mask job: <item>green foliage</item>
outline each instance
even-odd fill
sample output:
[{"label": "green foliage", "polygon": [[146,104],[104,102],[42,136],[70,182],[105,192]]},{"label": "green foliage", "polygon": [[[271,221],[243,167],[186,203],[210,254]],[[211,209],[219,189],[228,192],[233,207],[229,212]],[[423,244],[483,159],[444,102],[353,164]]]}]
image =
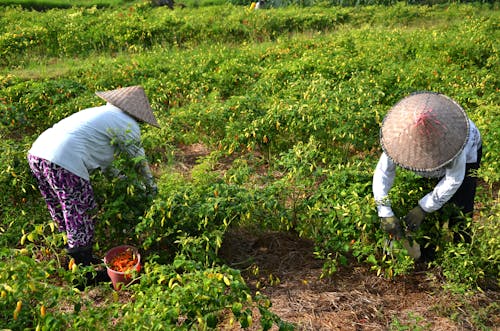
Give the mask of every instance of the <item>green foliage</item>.
[{"label": "green foliage", "polygon": [[[385,113],[397,100],[411,92],[424,89],[442,92],[457,100],[480,128],[484,143],[483,163],[479,171],[478,210],[469,225],[474,238],[471,244],[448,244],[443,219],[431,214],[416,238],[439,246],[437,258],[450,289],[461,292],[473,290],[499,275],[498,193],[499,171],[498,67],[499,11],[488,5],[409,6],[401,2],[393,6],[289,8],[249,11],[247,6],[214,6],[171,10],[153,7],[146,1],[104,9],[82,7],[36,13],[8,6],[0,15],[0,164],[1,210],[0,245],[0,289],[0,315],[8,328],[92,328],[98,323],[104,328],[133,329],[135,325],[184,329],[215,329],[228,318],[245,329],[251,326],[254,307],[259,309],[262,330],[277,326],[284,331],[293,328],[271,312],[268,299],[251,292],[238,271],[223,264],[217,256],[229,228],[250,224],[261,228],[295,232],[315,242],[315,255],[324,260],[325,277],[353,259],[371,266],[374,273],[390,278],[410,272],[414,264],[397,241],[389,255],[385,251],[386,235],[380,230],[371,191],[372,173],[379,156],[379,127]],[[36,135],[72,112],[103,103],[93,92],[137,83],[144,86],[162,128],[142,127],[146,156],[154,168],[159,190],[157,197],[149,196],[135,170],[138,161],[119,157],[114,164],[127,178],[96,173],[91,178],[99,205],[95,250],[100,255],[116,244],[130,243],[141,248],[145,267],[137,283],[118,293],[100,285],[104,297],[98,306],[85,294],[73,289],[73,281],[81,281],[84,270],[69,271],[63,260],[64,235],[57,233],[27,165],[26,154]],[[433,185],[407,171],[399,172],[391,194],[395,213],[404,216]],[[195,161],[182,159],[182,148],[196,143],[209,151]],[[392,321],[394,329],[421,325],[417,316],[413,321]],[[19,299],[23,302],[16,319],[13,314]],[[41,305],[48,311],[42,318]]]},{"label": "green foliage", "polygon": [[166,174],[160,180],[160,191],[152,205],[136,228],[137,235],[142,238],[145,249],[149,249],[152,245],[161,251],[166,247],[166,258],[171,257],[174,252],[179,252],[193,260],[201,262],[208,266],[213,265],[217,260],[217,253],[222,243],[224,234],[229,226],[243,222],[249,222],[265,224],[269,226],[279,224],[282,219],[286,218],[287,211],[283,207],[273,188],[247,188],[242,185],[247,178],[245,174],[246,167],[242,166],[241,170],[236,169],[224,179],[218,176],[208,175],[211,162],[199,164],[192,172],[193,179],[187,181],[182,178]]},{"label": "green foliage", "polygon": [[[396,5],[399,3],[419,5],[435,5],[455,3],[477,2],[484,3],[494,3],[494,0],[486,0],[476,1],[470,0],[466,1],[434,0],[408,0],[403,2],[395,0],[266,0],[264,4],[263,8],[279,8],[291,6],[303,7],[320,6],[328,7],[341,6],[352,6],[357,7],[373,5],[378,5],[389,6]],[[247,5],[249,1],[241,0],[230,0],[229,2],[236,5]]]},{"label": "green foliage", "polygon": [[416,331],[425,330],[431,330],[431,324],[429,323],[425,323],[425,321],[423,317],[418,315],[414,315],[413,313],[409,313],[408,315],[408,319],[411,320],[407,323],[403,322],[396,318],[392,321],[390,326],[390,330],[412,330]]},{"label": "green foliage", "polygon": [[35,196],[39,193],[34,177],[31,175],[27,161],[27,152],[29,148],[29,142],[31,139],[28,135],[21,140],[14,143],[5,136],[5,139],[0,139],[0,160],[2,167],[0,170],[0,183],[3,193],[0,198],[0,204],[3,206],[0,209],[0,217],[3,221],[0,225],[0,245],[3,247],[15,247],[20,238],[21,231],[28,224],[32,224],[35,219],[50,219],[47,210],[40,209],[39,202],[43,199],[39,196]]},{"label": "green foliage", "polygon": [[[141,159],[129,159],[122,155],[118,155],[112,166],[115,171],[120,171],[120,174],[106,172],[104,173],[98,172],[92,175],[91,181],[94,188],[94,193],[99,206],[99,210],[97,215],[98,223],[98,227],[96,230],[96,238],[107,238],[101,245],[108,249],[121,243],[131,242],[131,244],[135,244],[134,239],[134,227],[138,223],[140,218],[149,207],[152,200],[147,188],[144,183],[145,181],[137,171]],[[114,223],[119,223],[120,227],[113,226]],[[97,244],[101,243],[98,239]]]},{"label": "green foliage", "polygon": [[[234,319],[242,325],[247,324],[248,309],[253,303],[252,297],[244,281],[238,271],[225,267],[204,268],[198,264],[182,258],[177,258],[169,265],[146,264],[140,283],[133,286],[135,300],[120,306],[119,312],[129,312],[122,315],[117,326],[123,330],[134,329],[133,325],[140,325],[154,330],[161,325],[177,325],[177,329],[213,329],[228,316],[223,314],[226,309],[232,313]],[[141,314],[140,311],[150,311],[152,314]]]},{"label": "green foliage", "polygon": [[471,229],[472,235],[472,241],[469,245],[468,243],[448,244],[444,249],[442,259],[438,262],[443,269],[443,273],[447,280],[446,288],[459,293],[466,293],[479,287],[485,278],[490,278],[498,283],[498,277],[500,274],[500,243],[498,239],[500,234],[498,224],[499,210],[498,204],[492,207],[491,216],[482,220],[482,224],[473,224]]},{"label": "green foliage", "polygon": [[[42,16],[35,12],[28,12],[15,8],[7,8],[0,18],[0,23],[12,26],[10,30],[0,29],[0,46],[2,58],[0,64],[8,66],[15,63],[21,57],[27,59],[34,56],[89,56],[93,53],[105,51],[109,54],[124,51],[138,52],[151,49],[154,45],[162,47],[186,47],[204,42],[208,37],[211,43],[223,43],[273,39],[281,34],[306,31],[310,29],[329,30],[346,19],[341,12],[333,11],[325,15],[318,8],[311,12],[292,16],[286,13],[274,15],[251,13],[234,6],[219,6],[205,7],[194,10],[170,11],[163,8],[154,8],[144,3],[136,3],[128,7],[110,11],[94,8],[80,8],[50,11]],[[20,21],[28,23],[19,26]]]},{"label": "green foliage", "polygon": [[76,315],[84,301],[74,292],[72,293],[53,280],[56,278],[70,280],[76,277],[70,272],[52,262],[48,263],[44,261],[40,262],[43,257],[52,254],[48,248],[38,248],[32,244],[27,244],[27,248],[17,249],[1,248],[0,253],[0,268],[2,272],[0,276],[0,297],[0,315],[4,326],[8,325],[11,329],[37,328],[46,329],[60,329],[69,323],[72,317],[60,311],[60,305],[74,308]]},{"label": "green foliage", "polygon": [[2,6],[20,6],[25,9],[30,9],[34,10],[43,11],[57,8],[60,9],[67,9],[73,7],[94,7],[101,8],[113,6],[117,6],[122,4],[132,2],[133,0],[66,0],[3,0],[0,4]]},{"label": "green foliage", "polygon": [[68,103],[73,99],[85,91],[85,87],[75,81],[68,79],[61,79],[59,80],[50,80],[38,82],[28,81],[10,85],[3,90],[2,97],[6,101],[1,108],[3,126],[12,130],[20,126],[24,127],[28,133],[33,132],[38,128],[48,128],[54,123],[73,112],[75,110],[68,107]]}]

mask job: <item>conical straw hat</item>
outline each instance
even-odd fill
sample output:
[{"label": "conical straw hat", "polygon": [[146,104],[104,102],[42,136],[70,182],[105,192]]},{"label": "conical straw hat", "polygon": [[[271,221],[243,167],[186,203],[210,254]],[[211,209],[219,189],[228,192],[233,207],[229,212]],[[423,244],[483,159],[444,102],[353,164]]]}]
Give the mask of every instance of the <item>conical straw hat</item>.
[{"label": "conical straw hat", "polygon": [[464,110],[452,99],[444,95],[431,92],[418,92],[403,99],[390,109],[382,124],[381,133],[381,144],[384,151],[394,162],[402,167],[410,170],[427,172],[436,170],[441,168],[454,159],[463,149],[467,141],[469,122]]},{"label": "conical straw hat", "polygon": [[131,86],[103,92],[96,92],[96,95],[120,109],[136,119],[140,121],[148,123],[156,127],[160,127],[157,121],[144,90],[141,86]]}]

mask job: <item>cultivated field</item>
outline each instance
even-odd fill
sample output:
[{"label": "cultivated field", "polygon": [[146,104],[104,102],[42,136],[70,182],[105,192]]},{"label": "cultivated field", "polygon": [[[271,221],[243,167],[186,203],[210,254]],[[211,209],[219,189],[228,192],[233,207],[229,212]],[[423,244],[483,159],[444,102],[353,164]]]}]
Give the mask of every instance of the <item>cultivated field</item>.
[{"label": "cultivated field", "polygon": [[[0,328],[16,330],[172,330],[240,329],[263,330],[494,330],[499,324],[499,237],[500,127],[499,68],[500,12],[497,4],[478,4],[330,6],[323,2],[309,6],[281,5],[253,11],[248,4],[190,2],[172,9],[142,1],[105,1],[94,7],[86,1],[67,6],[54,1],[43,10],[43,0],[35,6],[3,6],[0,12],[0,165]],[[138,282],[116,293],[107,283],[78,290],[75,286],[83,281],[83,268],[68,268],[64,248],[66,237],[56,230],[26,162],[26,154],[37,135],[62,118],[84,108],[103,104],[94,92],[132,85],[143,85],[162,128],[142,126],[143,144],[159,187],[158,196],[148,196],[134,170],[134,162],[118,154],[114,165],[127,175],[127,181],[97,171],[91,179],[99,206],[94,249],[102,257],[109,248],[126,243],[138,247],[144,259]],[[428,263],[414,262],[397,242],[391,254],[384,254],[385,233],[380,229],[371,190],[372,173],[380,155],[379,127],[389,108],[409,93],[423,89],[444,93],[459,102],[481,131],[484,147],[474,218],[469,220],[473,243],[449,244],[444,218],[431,213],[416,236],[421,243],[432,243],[438,248],[436,261]],[[402,169],[391,192],[393,209],[403,217],[433,185]]]}]

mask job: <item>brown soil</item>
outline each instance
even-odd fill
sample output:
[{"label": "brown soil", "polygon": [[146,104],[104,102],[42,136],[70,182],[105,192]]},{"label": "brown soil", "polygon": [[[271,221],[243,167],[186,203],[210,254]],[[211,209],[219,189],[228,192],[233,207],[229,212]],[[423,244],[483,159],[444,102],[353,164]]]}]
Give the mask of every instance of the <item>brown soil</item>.
[{"label": "brown soil", "polygon": [[176,164],[177,164],[176,168],[178,168],[181,172],[185,171],[189,171],[196,164],[198,159],[209,154],[210,152],[206,146],[200,143],[196,143],[191,145],[184,145],[178,146],[179,152],[175,155],[177,160]]},{"label": "brown soil", "polygon": [[[500,312],[498,305],[500,294],[497,290],[488,290],[466,298],[455,296],[443,290],[438,270],[425,270],[391,280],[379,277],[365,265],[360,265],[354,261],[330,277],[321,278],[323,262],[313,256],[313,243],[288,233],[274,232],[265,232],[247,229],[235,229],[227,233],[220,255],[229,265],[242,270],[242,274],[253,291],[259,291],[270,299],[272,304],[271,311],[279,316],[282,320],[296,325],[296,330],[439,330],[447,331],[460,330],[476,330],[474,319],[482,318],[482,322],[495,330],[500,323]],[[253,330],[259,330],[259,324],[255,323]],[[487,306],[494,311],[485,312]],[[238,329],[233,326],[225,329]]]}]

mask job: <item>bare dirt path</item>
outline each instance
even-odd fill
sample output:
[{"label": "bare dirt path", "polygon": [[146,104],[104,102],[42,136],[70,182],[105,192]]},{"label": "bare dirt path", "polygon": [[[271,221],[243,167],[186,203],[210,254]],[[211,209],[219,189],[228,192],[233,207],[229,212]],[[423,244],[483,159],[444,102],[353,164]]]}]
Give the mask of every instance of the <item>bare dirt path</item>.
[{"label": "bare dirt path", "polygon": [[[480,319],[493,330],[500,330],[500,311],[498,307],[500,293],[496,290],[486,290],[471,297],[464,298],[447,292],[442,289],[442,279],[437,269],[416,271],[406,276],[390,280],[379,277],[366,266],[354,262],[340,270],[333,277],[321,279],[322,262],[313,257],[313,243],[299,238],[289,233],[271,232],[260,232],[248,229],[234,229],[227,234],[221,252],[221,257],[230,265],[241,270],[244,277],[253,290],[258,290],[269,298],[272,303],[271,311],[277,314],[282,320],[296,324],[298,330],[439,330],[447,331],[462,330],[476,330],[476,320]],[[255,323],[255,330],[259,330],[259,324]]]}]

